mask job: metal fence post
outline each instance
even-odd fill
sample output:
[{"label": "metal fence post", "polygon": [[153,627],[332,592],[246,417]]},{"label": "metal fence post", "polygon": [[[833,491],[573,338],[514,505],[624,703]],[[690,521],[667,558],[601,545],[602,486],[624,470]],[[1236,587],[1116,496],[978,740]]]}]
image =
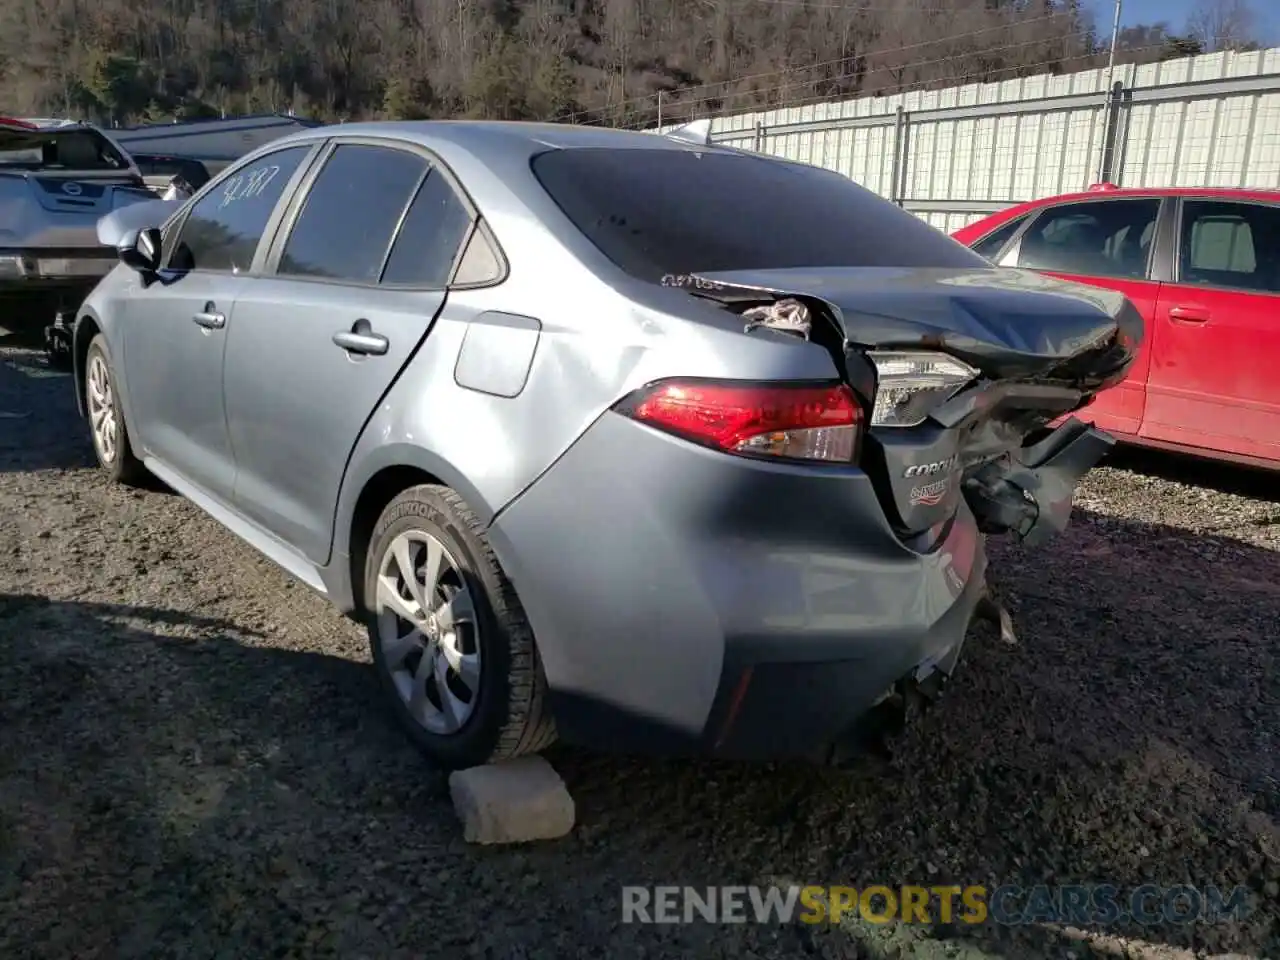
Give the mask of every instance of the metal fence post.
[{"label": "metal fence post", "polygon": [[901,206],[903,202],[902,185],[905,164],[906,114],[904,107],[900,104],[896,107],[895,116],[890,193],[889,200]]},{"label": "metal fence post", "polygon": [[1108,183],[1113,182],[1116,161],[1120,151],[1120,139],[1122,135],[1121,113],[1125,99],[1126,88],[1122,81],[1116,81],[1109,89],[1105,111],[1102,144],[1102,154],[1099,171],[1099,182]]},{"label": "metal fence post", "polygon": [[757,121],[755,126],[753,147],[753,151],[759,153],[764,152],[766,136],[766,129],[762,121]]}]

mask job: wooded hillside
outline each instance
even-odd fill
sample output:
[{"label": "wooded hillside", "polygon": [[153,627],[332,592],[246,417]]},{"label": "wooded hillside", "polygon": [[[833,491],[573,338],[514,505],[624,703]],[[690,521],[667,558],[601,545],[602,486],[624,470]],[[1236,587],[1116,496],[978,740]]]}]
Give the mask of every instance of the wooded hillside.
[{"label": "wooded hillside", "polygon": [[[287,110],[322,120],[461,116],[561,120],[631,126],[654,123],[661,102],[664,120],[721,112],[1085,68],[1104,63],[1110,22],[1096,26],[1074,0],[628,0],[0,0],[0,114],[86,117],[107,124]],[[1206,0],[1184,36],[1160,24],[1128,29],[1121,36],[1119,61],[1153,60],[1253,42],[1247,0]]]}]

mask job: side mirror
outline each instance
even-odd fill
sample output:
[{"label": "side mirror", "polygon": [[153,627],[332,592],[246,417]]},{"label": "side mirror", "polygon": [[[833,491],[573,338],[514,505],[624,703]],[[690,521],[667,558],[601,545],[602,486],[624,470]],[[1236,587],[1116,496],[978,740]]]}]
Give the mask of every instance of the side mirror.
[{"label": "side mirror", "polygon": [[154,274],[158,271],[161,259],[162,239],[159,229],[153,227],[135,231],[130,231],[123,237],[117,247],[117,253],[120,261],[144,276]]}]

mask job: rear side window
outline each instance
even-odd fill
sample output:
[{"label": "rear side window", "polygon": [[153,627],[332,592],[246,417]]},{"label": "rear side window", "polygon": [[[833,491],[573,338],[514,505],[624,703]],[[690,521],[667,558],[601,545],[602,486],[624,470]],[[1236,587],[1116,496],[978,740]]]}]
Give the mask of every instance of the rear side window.
[{"label": "rear side window", "polygon": [[170,258],[173,269],[242,272],[250,267],[264,230],[289,181],[311,149],[310,145],[289,148],[261,157],[235,172],[213,188],[195,204],[182,224]]},{"label": "rear side window", "polygon": [[1257,204],[1184,200],[1181,248],[1181,282],[1280,294],[1280,209]]},{"label": "rear side window", "polygon": [[1018,217],[1003,225],[974,244],[970,247],[974,252],[990,260],[994,260],[1021,226],[1026,222],[1029,214]]},{"label": "rear side window", "polygon": [[988,262],[909,213],[836,172],[749,155],[678,149],[572,148],[541,153],[532,160],[533,174],[568,217],[611,261],[634,276],[657,282],[666,275],[749,269],[816,267],[990,267]]},{"label": "rear side window", "polygon": [[422,184],[411,204],[390,253],[381,280],[385,284],[433,288],[443,288],[447,283],[459,248],[471,223],[472,216],[446,178],[437,171],[432,171]]},{"label": "rear side window", "polygon": [[315,180],[287,240],[277,269],[278,275],[308,277],[359,283],[376,284],[394,234],[419,184],[428,171],[428,162],[416,153],[390,148],[346,143],[336,148]]},{"label": "rear side window", "polygon": [[1094,201],[1066,204],[1045,210],[1022,236],[1019,243],[1018,266],[1080,275],[1125,279],[1144,279],[1147,275],[1150,252],[1160,205],[1159,198]]}]

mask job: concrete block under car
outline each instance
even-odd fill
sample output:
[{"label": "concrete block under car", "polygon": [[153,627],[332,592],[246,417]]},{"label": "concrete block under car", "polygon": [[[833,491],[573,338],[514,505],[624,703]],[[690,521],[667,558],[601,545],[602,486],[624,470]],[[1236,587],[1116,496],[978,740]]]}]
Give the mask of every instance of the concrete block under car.
[{"label": "concrete block under car", "polygon": [[464,839],[468,842],[486,844],[514,843],[561,838],[572,831],[575,820],[574,802],[561,778],[544,758],[534,755],[496,764],[486,765],[453,772],[449,778],[450,794],[456,811],[464,826]]}]

